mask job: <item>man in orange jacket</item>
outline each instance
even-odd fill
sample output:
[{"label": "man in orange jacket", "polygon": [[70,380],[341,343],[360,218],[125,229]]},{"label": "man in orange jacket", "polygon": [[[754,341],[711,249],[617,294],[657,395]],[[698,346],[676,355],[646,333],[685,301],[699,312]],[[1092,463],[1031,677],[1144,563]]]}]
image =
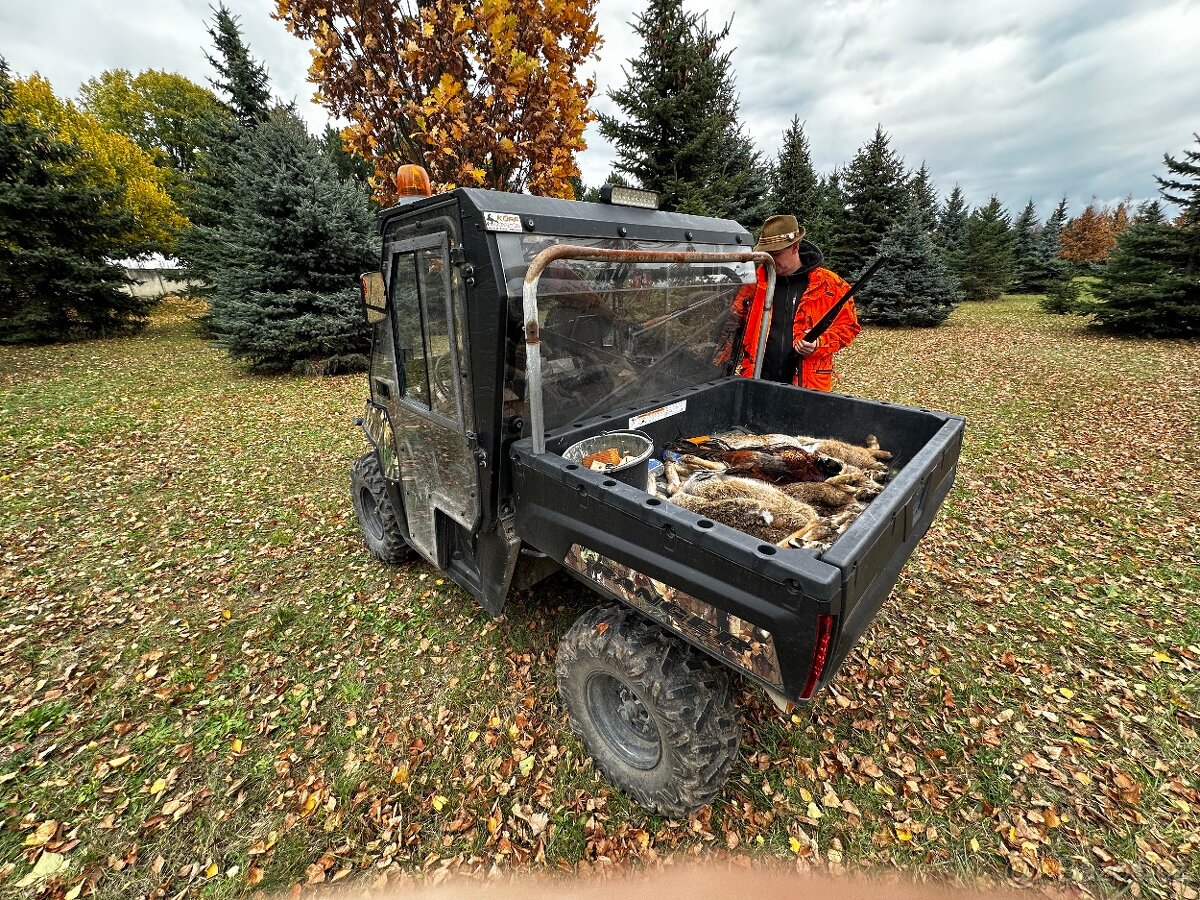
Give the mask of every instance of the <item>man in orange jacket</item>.
[{"label": "man in orange jacket", "polygon": [[[852,299],[846,303],[827,330],[815,342],[804,342],[804,335],[849,289],[849,284],[831,271],[821,267],[822,253],[814,244],[804,239],[805,230],[791,215],[773,215],[765,221],[755,250],[769,252],[775,261],[777,275],[772,316],[761,372],[762,379],[795,384],[811,389],[829,391],[833,381],[833,354],[850,344],[860,330]],[[756,286],[743,288],[734,301],[720,357],[732,359],[735,340],[740,336],[742,352],[738,365],[738,374],[752,378],[757,353],[759,334],[766,297],[766,275],[764,267],[758,267]]]}]

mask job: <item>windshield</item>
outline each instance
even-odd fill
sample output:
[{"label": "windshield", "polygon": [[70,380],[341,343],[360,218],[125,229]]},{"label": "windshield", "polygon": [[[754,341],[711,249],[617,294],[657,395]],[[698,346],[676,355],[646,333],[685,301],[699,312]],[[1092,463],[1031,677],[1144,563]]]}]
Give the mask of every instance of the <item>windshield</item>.
[{"label": "windshield", "polygon": [[[549,265],[539,281],[537,300],[540,325],[545,426],[548,430],[620,406],[626,406],[728,374],[734,361],[721,351],[737,327],[730,320],[731,305],[740,288],[755,281],[751,263],[690,264],[560,260]],[[558,239],[514,234],[497,236],[508,287],[510,310],[520,336],[522,283],[529,260],[554,243],[571,243],[590,247],[663,251],[732,252],[742,247],[604,239]],[[506,397],[511,402],[524,402],[524,341],[515,339],[510,353]]]}]

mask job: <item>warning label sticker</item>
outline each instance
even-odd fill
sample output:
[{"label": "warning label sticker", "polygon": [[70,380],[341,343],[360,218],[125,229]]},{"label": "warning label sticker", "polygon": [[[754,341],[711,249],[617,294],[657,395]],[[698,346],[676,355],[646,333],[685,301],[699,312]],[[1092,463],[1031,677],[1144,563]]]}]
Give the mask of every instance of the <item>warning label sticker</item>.
[{"label": "warning label sticker", "polygon": [[674,416],[686,410],[687,400],[681,400],[636,416],[630,417],[628,427],[633,429]]}]

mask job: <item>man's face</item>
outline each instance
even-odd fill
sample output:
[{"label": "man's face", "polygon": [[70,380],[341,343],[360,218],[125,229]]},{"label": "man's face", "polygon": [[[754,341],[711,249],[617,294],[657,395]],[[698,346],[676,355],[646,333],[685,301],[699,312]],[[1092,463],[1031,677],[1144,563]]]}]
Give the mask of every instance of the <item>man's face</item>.
[{"label": "man's face", "polygon": [[800,267],[799,248],[799,241],[785,249],[771,252],[776,268],[777,274],[786,276],[794,273]]}]

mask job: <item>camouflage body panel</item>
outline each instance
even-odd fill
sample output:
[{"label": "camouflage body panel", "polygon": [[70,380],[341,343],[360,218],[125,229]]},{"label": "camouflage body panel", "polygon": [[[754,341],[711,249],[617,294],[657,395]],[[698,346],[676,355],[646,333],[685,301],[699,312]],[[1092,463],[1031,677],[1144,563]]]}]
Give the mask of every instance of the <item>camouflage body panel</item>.
[{"label": "camouflage body panel", "polygon": [[372,402],[367,402],[362,420],[362,427],[370,442],[378,450],[381,469],[386,478],[394,481],[399,478],[399,469],[392,428],[388,414],[384,408]]},{"label": "camouflage body panel", "polygon": [[769,632],[731,613],[722,610],[578,544],[573,544],[563,564],[604,588],[611,595],[645,614],[661,624],[693,641],[738,668],[782,689],[782,680],[774,640]]}]

